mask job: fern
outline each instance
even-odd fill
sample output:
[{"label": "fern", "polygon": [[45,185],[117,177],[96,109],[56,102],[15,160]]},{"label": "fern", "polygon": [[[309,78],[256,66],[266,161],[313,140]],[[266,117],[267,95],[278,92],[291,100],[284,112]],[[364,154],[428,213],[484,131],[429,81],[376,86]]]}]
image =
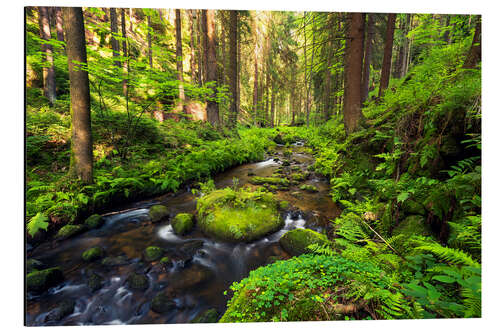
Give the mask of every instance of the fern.
[{"label": "fern", "polygon": [[43,213],[38,212],[35,216],[31,218],[29,223],[27,225],[27,229],[29,234],[33,237],[34,237],[37,232],[41,229],[46,231],[49,225],[47,216]]},{"label": "fern", "polygon": [[461,250],[445,247],[435,242],[427,242],[417,241],[421,244],[414,250],[427,251],[432,253],[451,264],[455,264],[456,265],[460,264],[478,268],[480,267],[480,264],[476,261],[469,255]]}]

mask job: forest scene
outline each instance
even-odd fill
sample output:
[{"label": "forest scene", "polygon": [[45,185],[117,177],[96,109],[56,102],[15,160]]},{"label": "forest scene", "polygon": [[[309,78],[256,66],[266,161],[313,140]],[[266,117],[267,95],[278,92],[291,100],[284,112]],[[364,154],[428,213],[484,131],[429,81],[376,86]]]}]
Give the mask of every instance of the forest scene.
[{"label": "forest scene", "polygon": [[481,317],[482,227],[481,192],[481,15],[142,8],[53,7],[24,7],[25,81],[25,326],[377,320]]}]

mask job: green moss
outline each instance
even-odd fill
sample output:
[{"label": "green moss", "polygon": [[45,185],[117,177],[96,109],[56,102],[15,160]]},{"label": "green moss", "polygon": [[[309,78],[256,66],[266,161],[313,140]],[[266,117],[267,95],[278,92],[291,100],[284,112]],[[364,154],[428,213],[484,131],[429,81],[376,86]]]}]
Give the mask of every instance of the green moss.
[{"label": "green moss", "polygon": [[149,215],[153,223],[158,222],[167,216],[168,216],[168,208],[162,205],[155,205],[151,207],[149,211]]},{"label": "green moss", "polygon": [[103,280],[101,276],[94,272],[89,272],[88,275],[87,285],[93,293],[94,292],[102,287],[102,281]]},{"label": "green moss", "polygon": [[279,215],[277,203],[272,193],[266,192],[260,190],[252,191],[244,189],[236,192],[229,188],[217,190],[199,199],[197,204],[198,216],[198,223],[202,231],[208,235],[225,241],[236,242],[240,241],[247,242],[252,241],[272,232],[276,231],[282,226],[283,222]]},{"label": "green moss", "polygon": [[155,296],[152,300],[151,305],[151,310],[157,313],[158,313],[162,314],[170,311],[176,308],[176,305],[174,301],[163,292],[161,292]]},{"label": "green moss", "polygon": [[279,204],[279,208],[280,210],[284,210],[288,209],[290,205],[288,201],[280,201]]},{"label": "green moss", "polygon": [[31,258],[33,259],[28,259],[26,262],[26,267],[27,273],[30,273],[34,271],[40,270],[44,266],[42,262],[38,260]]},{"label": "green moss", "polygon": [[104,222],[104,220],[101,215],[97,214],[93,214],[85,220],[84,224],[90,229],[99,228]]},{"label": "green moss", "polygon": [[168,256],[167,258],[166,256],[161,258],[160,263],[164,265],[165,266],[169,267],[173,265],[172,261]]},{"label": "green moss", "polygon": [[218,313],[216,309],[209,309],[199,314],[190,322],[193,323],[216,323],[218,318]]},{"label": "green moss", "polygon": [[135,290],[139,290],[143,291],[147,289],[149,285],[149,281],[147,277],[143,274],[131,273],[127,278],[126,282],[129,288]]},{"label": "green moss", "polygon": [[63,281],[64,277],[62,271],[59,267],[55,267],[37,271],[35,271],[28,274],[26,279],[27,291],[33,291],[40,292],[48,289],[49,288],[54,286]]},{"label": "green moss", "polygon": [[318,192],[318,190],[315,186],[307,184],[304,184],[300,186],[300,189],[308,192],[315,193],[313,192]]},{"label": "green moss", "polygon": [[188,233],[193,229],[194,225],[194,217],[192,214],[186,213],[180,213],[175,216],[171,223],[173,228],[174,232],[179,235],[184,235]]},{"label": "green moss", "polygon": [[69,224],[64,226],[60,229],[56,235],[56,238],[61,240],[66,239],[81,233],[86,230],[86,229],[85,225],[75,225]]},{"label": "green moss", "polygon": [[308,175],[304,173],[293,173],[295,174],[291,174],[291,176],[290,176],[292,180],[297,181],[302,181],[306,180]]},{"label": "green moss", "polygon": [[144,259],[149,262],[154,261],[155,261],[161,258],[164,252],[162,248],[155,246],[150,246],[146,248],[144,252]]},{"label": "green moss", "polygon": [[295,229],[287,232],[280,238],[279,242],[285,251],[292,255],[298,255],[311,252],[306,248],[312,244],[316,244],[320,245],[327,244],[330,242],[325,235],[319,233],[309,229]]},{"label": "green moss", "polygon": [[422,216],[426,215],[426,211],[424,205],[414,200],[410,199],[409,200],[405,200],[401,206],[401,208],[406,215],[422,215]]},{"label": "green moss", "polygon": [[254,176],[256,177],[252,177],[249,181],[251,184],[258,185],[270,184],[271,185],[278,185],[286,187],[290,185],[290,183],[287,178],[275,177],[266,177]]},{"label": "green moss", "polygon": [[103,247],[97,246],[89,249],[84,252],[83,251],[82,258],[85,261],[92,261],[103,258],[105,254]]}]

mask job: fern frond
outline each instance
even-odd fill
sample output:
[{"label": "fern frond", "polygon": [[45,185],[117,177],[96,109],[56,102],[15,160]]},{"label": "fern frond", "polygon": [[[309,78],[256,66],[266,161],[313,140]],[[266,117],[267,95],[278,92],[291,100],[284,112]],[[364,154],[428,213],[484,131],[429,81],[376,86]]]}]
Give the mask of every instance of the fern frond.
[{"label": "fern frond", "polygon": [[480,264],[476,261],[469,255],[461,250],[445,247],[439,244],[434,242],[435,243],[423,243],[414,250],[431,252],[440,258],[452,264],[459,264],[466,265],[478,268],[480,267]]}]

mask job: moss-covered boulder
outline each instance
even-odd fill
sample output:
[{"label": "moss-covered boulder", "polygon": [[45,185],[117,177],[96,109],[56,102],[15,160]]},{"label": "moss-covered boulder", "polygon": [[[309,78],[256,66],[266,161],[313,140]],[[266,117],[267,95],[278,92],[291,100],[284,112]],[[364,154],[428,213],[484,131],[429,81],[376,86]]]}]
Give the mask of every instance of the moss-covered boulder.
[{"label": "moss-covered boulder", "polygon": [[289,180],[285,178],[279,177],[264,177],[256,176],[251,178],[250,178],[249,182],[252,184],[257,185],[264,185],[266,184],[283,186],[284,187],[288,187],[290,184]]},{"label": "moss-covered boulder", "polygon": [[167,207],[162,205],[155,205],[151,207],[149,211],[149,215],[151,219],[152,222],[155,223],[160,221],[169,215]]},{"label": "moss-covered boulder", "polygon": [[26,261],[26,267],[27,273],[31,273],[31,272],[39,270],[43,268],[44,266],[44,265],[41,261],[31,258]]},{"label": "moss-covered boulder", "polygon": [[180,235],[184,235],[190,232],[194,227],[194,217],[192,214],[186,213],[180,213],[175,216],[171,223],[175,234]]},{"label": "moss-covered boulder", "polygon": [[108,267],[117,266],[121,266],[127,264],[128,260],[128,259],[126,256],[122,255],[121,256],[111,257],[107,257],[103,259],[101,263],[105,266],[110,266]]},{"label": "moss-covered boulder", "polygon": [[426,215],[426,210],[423,204],[411,199],[408,199],[403,202],[401,206],[402,211],[407,215],[422,215],[422,216]]},{"label": "moss-covered boulder", "polygon": [[97,246],[95,247],[89,248],[89,249],[83,252],[82,257],[83,260],[88,262],[97,260],[102,258],[105,256],[105,252],[103,248],[99,246]]},{"label": "moss-covered boulder", "polygon": [[281,228],[284,222],[281,218],[279,213],[277,201],[272,193],[260,190],[252,191],[248,189],[242,189],[236,192],[230,188],[226,188],[214,191],[198,200],[197,204],[198,218],[198,224],[201,230],[206,234],[217,239],[232,242],[249,242],[260,238]]},{"label": "moss-covered boulder", "polygon": [[144,259],[149,262],[159,260],[163,255],[164,251],[162,248],[155,246],[148,246],[144,251]]},{"label": "moss-covered boulder", "polygon": [[84,225],[86,225],[89,229],[93,229],[98,228],[102,226],[104,222],[104,220],[102,216],[98,214],[93,214],[85,220]]},{"label": "moss-covered boulder", "polygon": [[307,173],[302,173],[298,172],[300,173],[294,173],[290,175],[290,178],[295,181],[303,181],[307,179],[308,175]]},{"label": "moss-covered boulder", "polygon": [[302,190],[312,193],[318,192],[319,190],[313,185],[308,184],[304,184],[299,187]]},{"label": "moss-covered boulder", "polygon": [[94,292],[98,290],[102,287],[103,277],[93,271],[88,271],[87,274],[87,285],[92,292]]},{"label": "moss-covered boulder", "polygon": [[176,308],[176,304],[173,299],[172,299],[167,295],[163,292],[161,292],[155,296],[152,300],[151,305],[151,310],[157,313],[162,314],[166,313],[175,309]]},{"label": "moss-covered boulder", "polygon": [[30,291],[41,292],[47,290],[47,289],[56,285],[63,281],[64,277],[62,271],[59,267],[54,267],[46,269],[32,272],[27,275],[26,286],[27,284],[27,290]]},{"label": "moss-covered boulder", "polygon": [[127,284],[130,289],[144,291],[148,288],[149,284],[149,281],[146,275],[142,274],[132,273],[126,279]]},{"label": "moss-covered boulder", "polygon": [[325,235],[319,233],[309,229],[295,229],[289,231],[282,236],[279,241],[280,244],[283,249],[290,254],[295,256],[310,252],[307,248],[309,245],[314,244],[322,245],[330,243],[330,242]]},{"label": "moss-covered boulder", "polygon": [[46,322],[53,321],[59,321],[63,319],[65,317],[73,313],[74,311],[75,305],[75,301],[70,299],[66,299],[59,303],[59,305],[54,309],[48,313],[46,318],[45,319]]},{"label": "moss-covered boulder", "polygon": [[403,234],[408,237],[415,235],[419,235],[430,236],[431,234],[430,229],[425,222],[425,218],[419,215],[411,215],[407,217],[396,226],[393,231],[393,235]]},{"label": "moss-covered boulder", "polygon": [[60,229],[56,235],[56,239],[61,240],[63,240],[74,236],[79,234],[83,232],[87,229],[85,225],[77,225],[69,224],[64,226]]},{"label": "moss-covered boulder", "polygon": [[216,323],[218,319],[219,314],[218,314],[217,310],[212,308],[204,311],[196,316],[191,322],[192,323]]}]

